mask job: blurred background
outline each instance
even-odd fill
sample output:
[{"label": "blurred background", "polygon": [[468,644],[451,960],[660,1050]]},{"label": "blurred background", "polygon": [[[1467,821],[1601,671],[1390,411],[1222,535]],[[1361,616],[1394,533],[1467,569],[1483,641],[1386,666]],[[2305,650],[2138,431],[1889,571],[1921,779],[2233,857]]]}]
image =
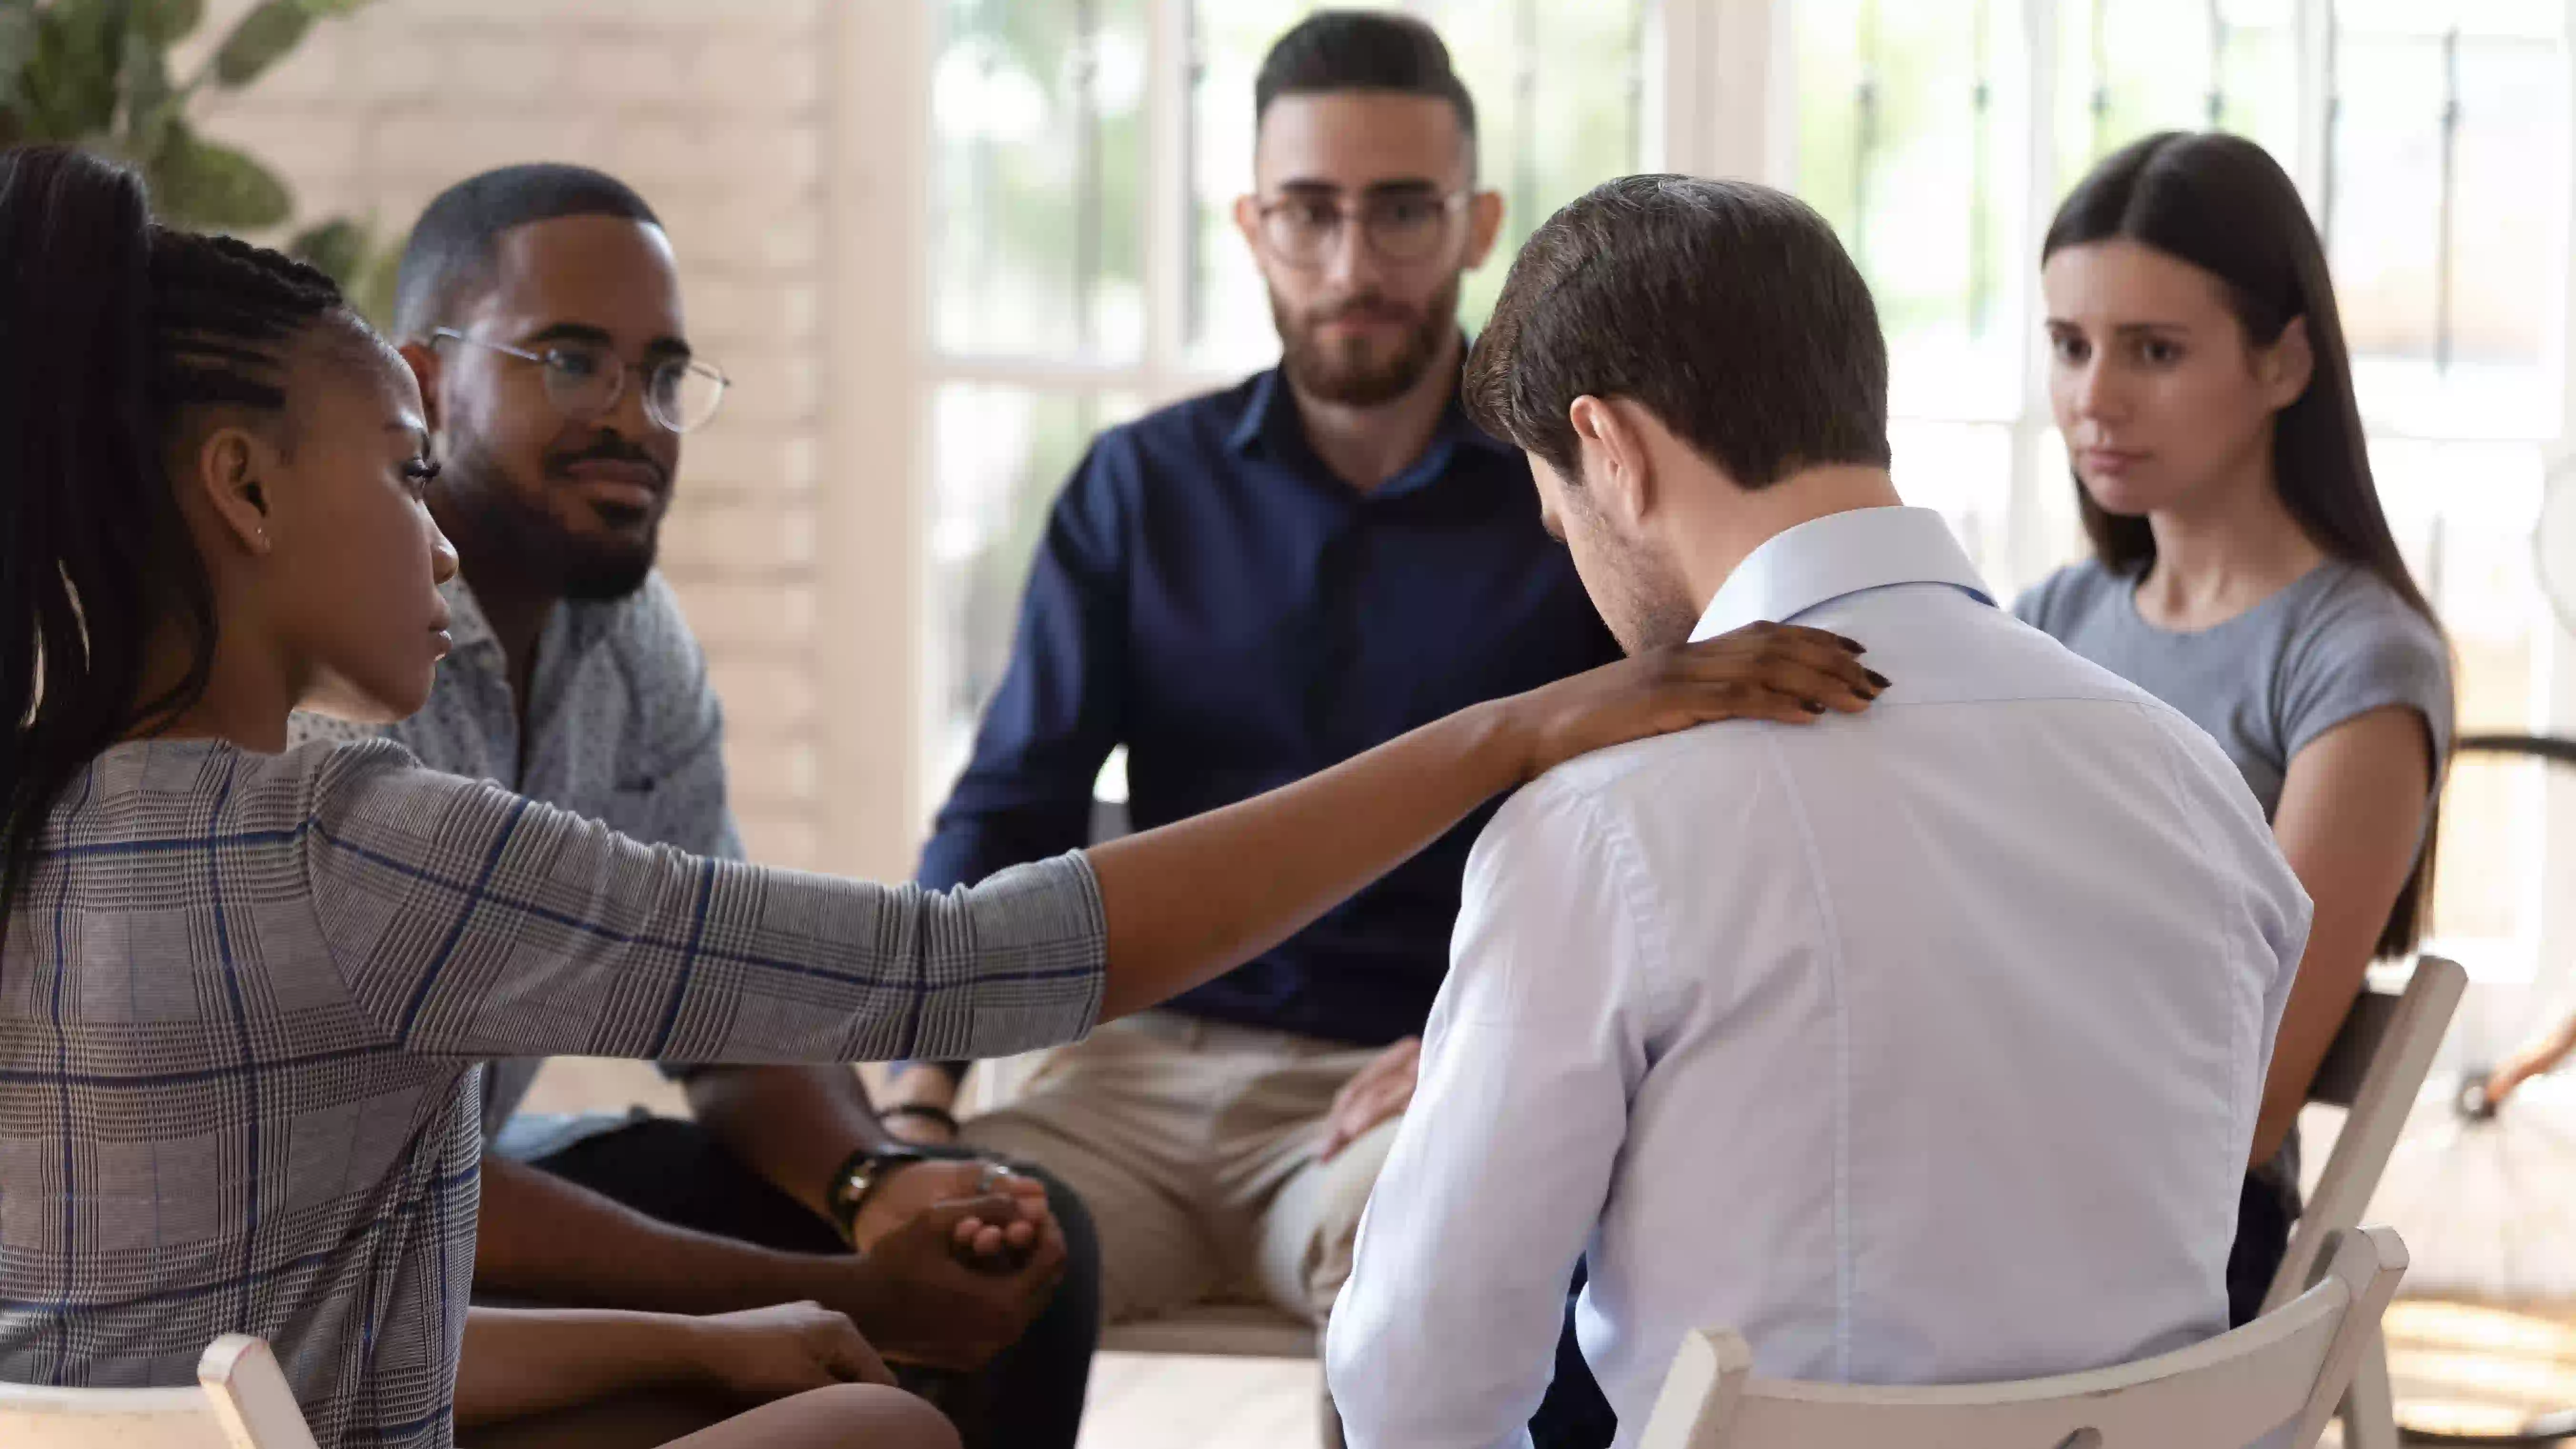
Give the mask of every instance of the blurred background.
[{"label": "blurred background", "polygon": [[[451,180],[511,160],[578,160],[619,174],[661,211],[680,255],[695,342],[737,380],[722,417],[688,442],[664,562],[708,651],[728,709],[736,802],[753,854],[772,863],[901,876],[1004,663],[1023,572],[1045,509],[1095,429],[1266,365],[1276,354],[1265,299],[1226,209],[1250,181],[1253,67],[1305,3],[1263,0],[153,0],[147,33],[89,52],[0,3],[0,113],[162,156],[161,196],[207,223],[298,242],[369,291],[415,210]],[[1911,501],[1941,509],[2003,595],[2079,553],[2071,482],[2045,403],[2035,281],[2039,238],[2059,194],[2099,156],[2153,129],[2222,126],[2259,140],[2299,181],[2330,246],[2382,494],[2459,653],[2463,730],[2566,731],[2576,724],[2576,667],[2534,570],[2533,530],[2569,425],[2571,120],[2568,0],[1411,0],[1445,34],[1483,115],[1483,176],[1508,197],[1507,245],[1466,290],[1469,327],[1481,321],[1517,239],[1597,180],[1643,169],[1749,176],[1797,191],[1833,220],[1873,283],[1894,351],[1897,480]],[[2451,1057],[2487,1060],[2561,1006],[2576,945],[2576,786],[2529,762],[2461,764],[2446,798],[2434,946],[2474,975]],[[612,1090],[564,1079],[570,1099]]]}]

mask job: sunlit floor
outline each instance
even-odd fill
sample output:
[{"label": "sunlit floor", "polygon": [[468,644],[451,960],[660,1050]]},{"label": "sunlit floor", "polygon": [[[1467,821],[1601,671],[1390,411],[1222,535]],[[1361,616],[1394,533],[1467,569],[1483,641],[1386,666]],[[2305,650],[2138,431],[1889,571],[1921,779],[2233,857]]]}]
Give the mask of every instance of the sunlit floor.
[{"label": "sunlit floor", "polygon": [[1104,1354],[1096,1361],[1081,1442],[1082,1449],[1315,1449],[1319,1445],[1320,1369],[1309,1362]]}]

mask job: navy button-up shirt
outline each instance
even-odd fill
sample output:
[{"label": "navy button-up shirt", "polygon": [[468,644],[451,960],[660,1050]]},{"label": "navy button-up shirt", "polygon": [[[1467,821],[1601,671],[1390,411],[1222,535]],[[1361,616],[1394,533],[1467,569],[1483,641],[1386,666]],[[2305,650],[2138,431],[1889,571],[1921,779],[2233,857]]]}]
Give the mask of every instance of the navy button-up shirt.
[{"label": "navy button-up shirt", "polygon": [[[1011,664],[983,720],[972,761],[940,814],[919,873],[925,886],[948,887],[1087,844],[1094,779],[1112,748],[1127,746],[1131,820],[1145,829],[1230,804],[1309,775],[1460,708],[1541,685],[1618,657],[1562,546],[1544,533],[1529,469],[1519,451],[1480,432],[1453,401],[1425,453],[1401,474],[1366,494],[1334,476],[1305,441],[1293,395],[1275,370],[1103,433],[1058,501],[1036,554]],[[1419,1033],[1444,975],[1466,857],[1491,812],[1481,812],[1367,891],[1258,960],[1171,1003],[1179,1012],[1365,1046]]]}]

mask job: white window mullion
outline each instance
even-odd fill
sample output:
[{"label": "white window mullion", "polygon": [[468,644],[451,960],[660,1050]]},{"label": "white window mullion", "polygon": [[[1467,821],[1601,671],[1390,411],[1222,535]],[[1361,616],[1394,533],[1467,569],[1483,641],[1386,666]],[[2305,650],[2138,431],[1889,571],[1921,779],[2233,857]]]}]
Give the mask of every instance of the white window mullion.
[{"label": "white window mullion", "polygon": [[2014,428],[2005,548],[2016,589],[2036,582],[2057,559],[2059,541],[2050,535],[2046,492],[2067,486],[2063,478],[2041,477],[2037,464],[2045,431],[2054,426],[2048,392],[2048,357],[2042,325],[2045,309],[2039,288],[2039,250],[2059,200],[2063,182],[2056,176],[2059,0],[2023,0],[2028,122],[2023,153],[2025,202],[2021,264],[2013,273],[2023,334],[2020,386],[2021,411]]},{"label": "white window mullion", "polygon": [[2331,181],[2335,95],[2334,66],[2335,0],[2297,0],[2294,13],[2298,119],[2298,139],[2292,174],[2321,226],[2324,222]]},{"label": "white window mullion", "polygon": [[1149,0],[1146,109],[1148,142],[1143,267],[1147,314],[1144,363],[1136,391],[1158,399],[1166,390],[1160,382],[1179,370],[1186,350],[1193,278],[1189,258],[1196,228],[1194,131],[1195,7],[1199,0]]},{"label": "white window mullion", "polygon": [[[1780,82],[1790,69],[1774,61],[1786,54],[1774,40],[1789,35],[1788,0],[1659,0],[1647,29],[1652,47],[1644,83],[1646,163],[1657,170],[1704,176],[1730,176],[1786,184],[1792,172],[1787,160],[1794,157],[1794,91]],[[1786,117],[1789,145],[1777,144]]]}]

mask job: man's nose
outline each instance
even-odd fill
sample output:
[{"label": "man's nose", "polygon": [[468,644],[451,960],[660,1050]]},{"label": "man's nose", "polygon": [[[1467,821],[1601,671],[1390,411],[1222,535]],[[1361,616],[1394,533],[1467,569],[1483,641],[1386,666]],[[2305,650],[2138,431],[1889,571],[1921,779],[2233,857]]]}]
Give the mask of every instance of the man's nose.
[{"label": "man's nose", "polygon": [[1323,260],[1323,274],[1336,292],[1349,293],[1375,286],[1381,279],[1381,265],[1368,241],[1364,221],[1356,215],[1347,215],[1336,229]]}]

